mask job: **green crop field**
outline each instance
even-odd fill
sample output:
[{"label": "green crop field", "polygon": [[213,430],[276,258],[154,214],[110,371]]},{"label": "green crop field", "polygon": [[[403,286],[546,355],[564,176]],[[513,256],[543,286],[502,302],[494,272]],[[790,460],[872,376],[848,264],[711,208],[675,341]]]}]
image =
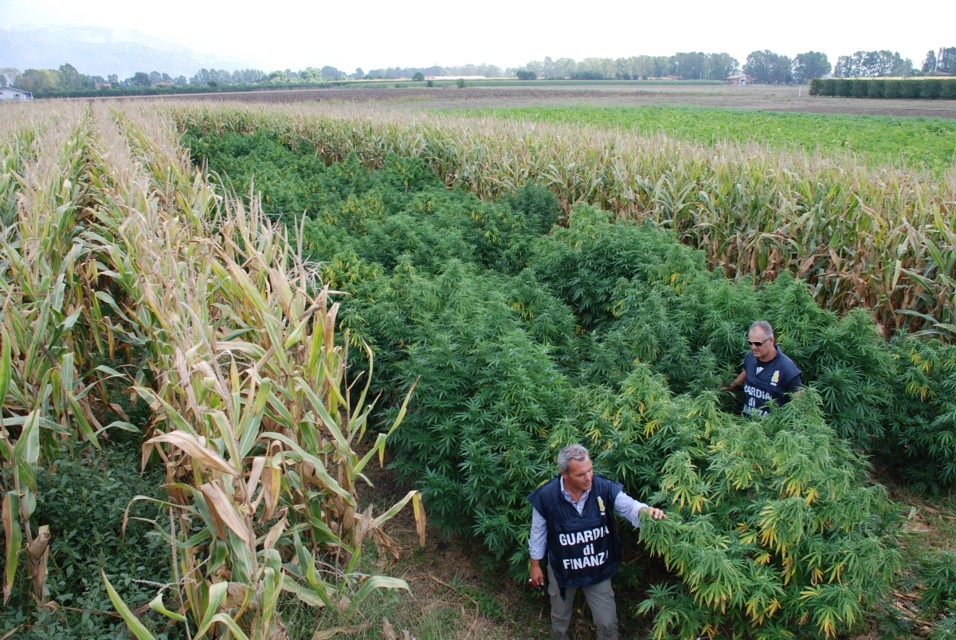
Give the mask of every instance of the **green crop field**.
[{"label": "green crop field", "polygon": [[769,148],[843,157],[849,152],[865,163],[915,169],[925,169],[937,174],[956,166],[956,121],[939,118],[769,112],[765,111],[667,106],[622,107],[618,106],[544,106],[540,107],[505,107],[477,110],[469,115],[512,118],[529,121],[600,127],[645,135],[663,134],[669,137],[709,145],[725,142],[755,143]]},{"label": "green crop field", "polygon": [[[547,602],[517,588],[527,577],[528,492],[553,474],[555,449],[577,440],[590,447],[597,471],[623,482],[630,494],[666,509],[669,518],[625,534],[628,556],[615,585],[628,637],[947,638],[956,626],[956,574],[952,522],[956,466],[956,172],[951,165],[911,162],[893,127],[936,125],[950,138],[947,121],[867,117],[873,157],[809,141],[814,129],[844,132],[854,117],[693,108],[489,107],[496,94],[450,88],[444,109],[424,98],[316,103],[290,93],[249,96],[256,104],[207,100],[55,102],[9,105],[0,124],[0,452],[4,562],[0,638],[310,638],[510,638],[546,635]],[[740,416],[738,398],[720,388],[737,374],[750,321],[770,319],[782,346],[804,371],[805,391],[762,420]]]}]

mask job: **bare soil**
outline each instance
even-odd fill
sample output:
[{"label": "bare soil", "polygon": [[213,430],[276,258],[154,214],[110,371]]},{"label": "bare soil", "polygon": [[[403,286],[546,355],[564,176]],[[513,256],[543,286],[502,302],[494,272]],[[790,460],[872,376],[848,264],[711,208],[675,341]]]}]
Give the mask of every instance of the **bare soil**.
[{"label": "bare soil", "polygon": [[956,100],[898,100],[810,96],[808,86],[781,86],[753,85],[740,87],[719,85],[696,85],[673,82],[659,85],[637,84],[579,84],[557,85],[550,84],[505,86],[427,87],[397,83],[379,87],[272,90],[244,92],[170,96],[178,99],[232,101],[256,103],[333,102],[374,102],[402,108],[480,108],[514,106],[576,105],[635,106],[679,105],[731,109],[841,114],[956,118]]}]

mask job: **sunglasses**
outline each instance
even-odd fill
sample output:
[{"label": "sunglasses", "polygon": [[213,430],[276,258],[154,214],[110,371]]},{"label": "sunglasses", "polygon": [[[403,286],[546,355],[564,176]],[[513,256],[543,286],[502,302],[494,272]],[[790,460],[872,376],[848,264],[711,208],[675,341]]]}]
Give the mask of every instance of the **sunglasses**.
[{"label": "sunglasses", "polygon": [[748,340],[749,344],[753,347],[759,347],[761,346],[771,338],[768,338],[762,341],[752,341]]}]

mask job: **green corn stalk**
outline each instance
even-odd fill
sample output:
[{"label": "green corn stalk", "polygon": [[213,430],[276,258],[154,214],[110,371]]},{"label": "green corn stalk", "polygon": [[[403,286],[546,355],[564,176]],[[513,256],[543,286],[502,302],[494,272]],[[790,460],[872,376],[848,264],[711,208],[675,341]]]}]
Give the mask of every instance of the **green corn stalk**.
[{"label": "green corn stalk", "polygon": [[[116,206],[104,206],[97,216],[110,231],[99,250],[124,270],[104,273],[122,287],[124,299],[99,297],[123,320],[122,332],[151,347],[148,365],[158,386],[133,385],[135,392],[148,401],[154,412],[157,434],[144,443],[144,460],[155,453],[165,461],[170,490],[169,508],[174,525],[168,541],[183,550],[177,554],[180,600],[201,633],[217,625],[240,629],[251,637],[270,637],[283,626],[268,595],[288,590],[310,604],[355,606],[374,588],[408,587],[400,580],[353,577],[365,538],[390,546],[382,527],[395,511],[375,518],[368,512],[358,515],[358,490],[365,465],[384,449],[387,431],[362,458],[352,450],[366,430],[368,412],[367,385],[355,399],[345,377],[348,348],[335,345],[335,316],[339,305],[330,303],[330,296],[290,254],[280,230],[272,226],[255,204],[249,210],[230,197],[223,201],[204,180],[195,179],[180,150],[175,160],[157,150],[143,132],[149,120],[122,120],[135,154],[149,160],[149,196],[117,195],[107,202],[130,201],[175,203],[172,211],[155,208],[121,214]],[[338,564],[338,578],[317,573],[318,556],[297,575],[271,565],[277,547],[306,548],[300,539]],[[423,533],[424,517],[418,493],[411,493],[399,506],[412,502]],[[190,523],[204,522],[203,534],[190,536]],[[139,181],[128,186],[134,194],[147,183]],[[189,207],[188,215],[179,216],[175,207]],[[218,597],[227,582],[229,598]],[[208,545],[208,555],[196,552]],[[162,290],[150,282],[164,282]]]},{"label": "green corn stalk", "polygon": [[[888,332],[898,328],[922,329],[948,335],[950,307],[939,305],[951,292],[946,274],[928,273],[928,242],[936,236],[935,218],[943,220],[945,237],[952,233],[954,180],[926,181],[919,172],[900,169],[871,169],[856,165],[851,158],[828,160],[812,154],[770,152],[756,145],[719,144],[704,146],[579,125],[548,125],[487,117],[471,119],[430,114],[427,118],[380,107],[296,106],[294,112],[284,108],[224,107],[220,109],[177,107],[172,114],[180,127],[223,132],[232,120],[282,133],[283,138],[308,140],[330,162],[354,150],[369,167],[381,166],[388,152],[423,157],[450,186],[465,186],[483,198],[495,198],[520,180],[535,180],[551,188],[568,210],[582,201],[610,208],[617,214],[673,227],[684,240],[706,251],[712,265],[738,277],[772,280],[783,269],[805,278],[815,290],[818,304],[842,311],[865,305]],[[904,248],[894,242],[901,230],[915,229],[914,241]],[[778,248],[772,253],[758,240],[766,233],[777,237]],[[937,243],[947,263],[956,252],[949,242]],[[923,276],[929,287],[924,294],[914,294],[923,287],[912,274]],[[655,197],[655,185],[672,185]]]}]

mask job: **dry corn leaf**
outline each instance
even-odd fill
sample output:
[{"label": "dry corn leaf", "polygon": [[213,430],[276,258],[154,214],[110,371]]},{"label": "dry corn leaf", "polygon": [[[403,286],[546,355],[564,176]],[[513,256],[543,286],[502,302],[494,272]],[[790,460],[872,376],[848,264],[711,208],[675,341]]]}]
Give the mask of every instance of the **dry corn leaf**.
[{"label": "dry corn leaf", "polygon": [[187,432],[175,431],[151,438],[146,444],[165,442],[178,448],[188,455],[195,461],[206,467],[213,468],[233,476],[239,476],[238,472],[216,452],[210,449],[196,436]]}]

